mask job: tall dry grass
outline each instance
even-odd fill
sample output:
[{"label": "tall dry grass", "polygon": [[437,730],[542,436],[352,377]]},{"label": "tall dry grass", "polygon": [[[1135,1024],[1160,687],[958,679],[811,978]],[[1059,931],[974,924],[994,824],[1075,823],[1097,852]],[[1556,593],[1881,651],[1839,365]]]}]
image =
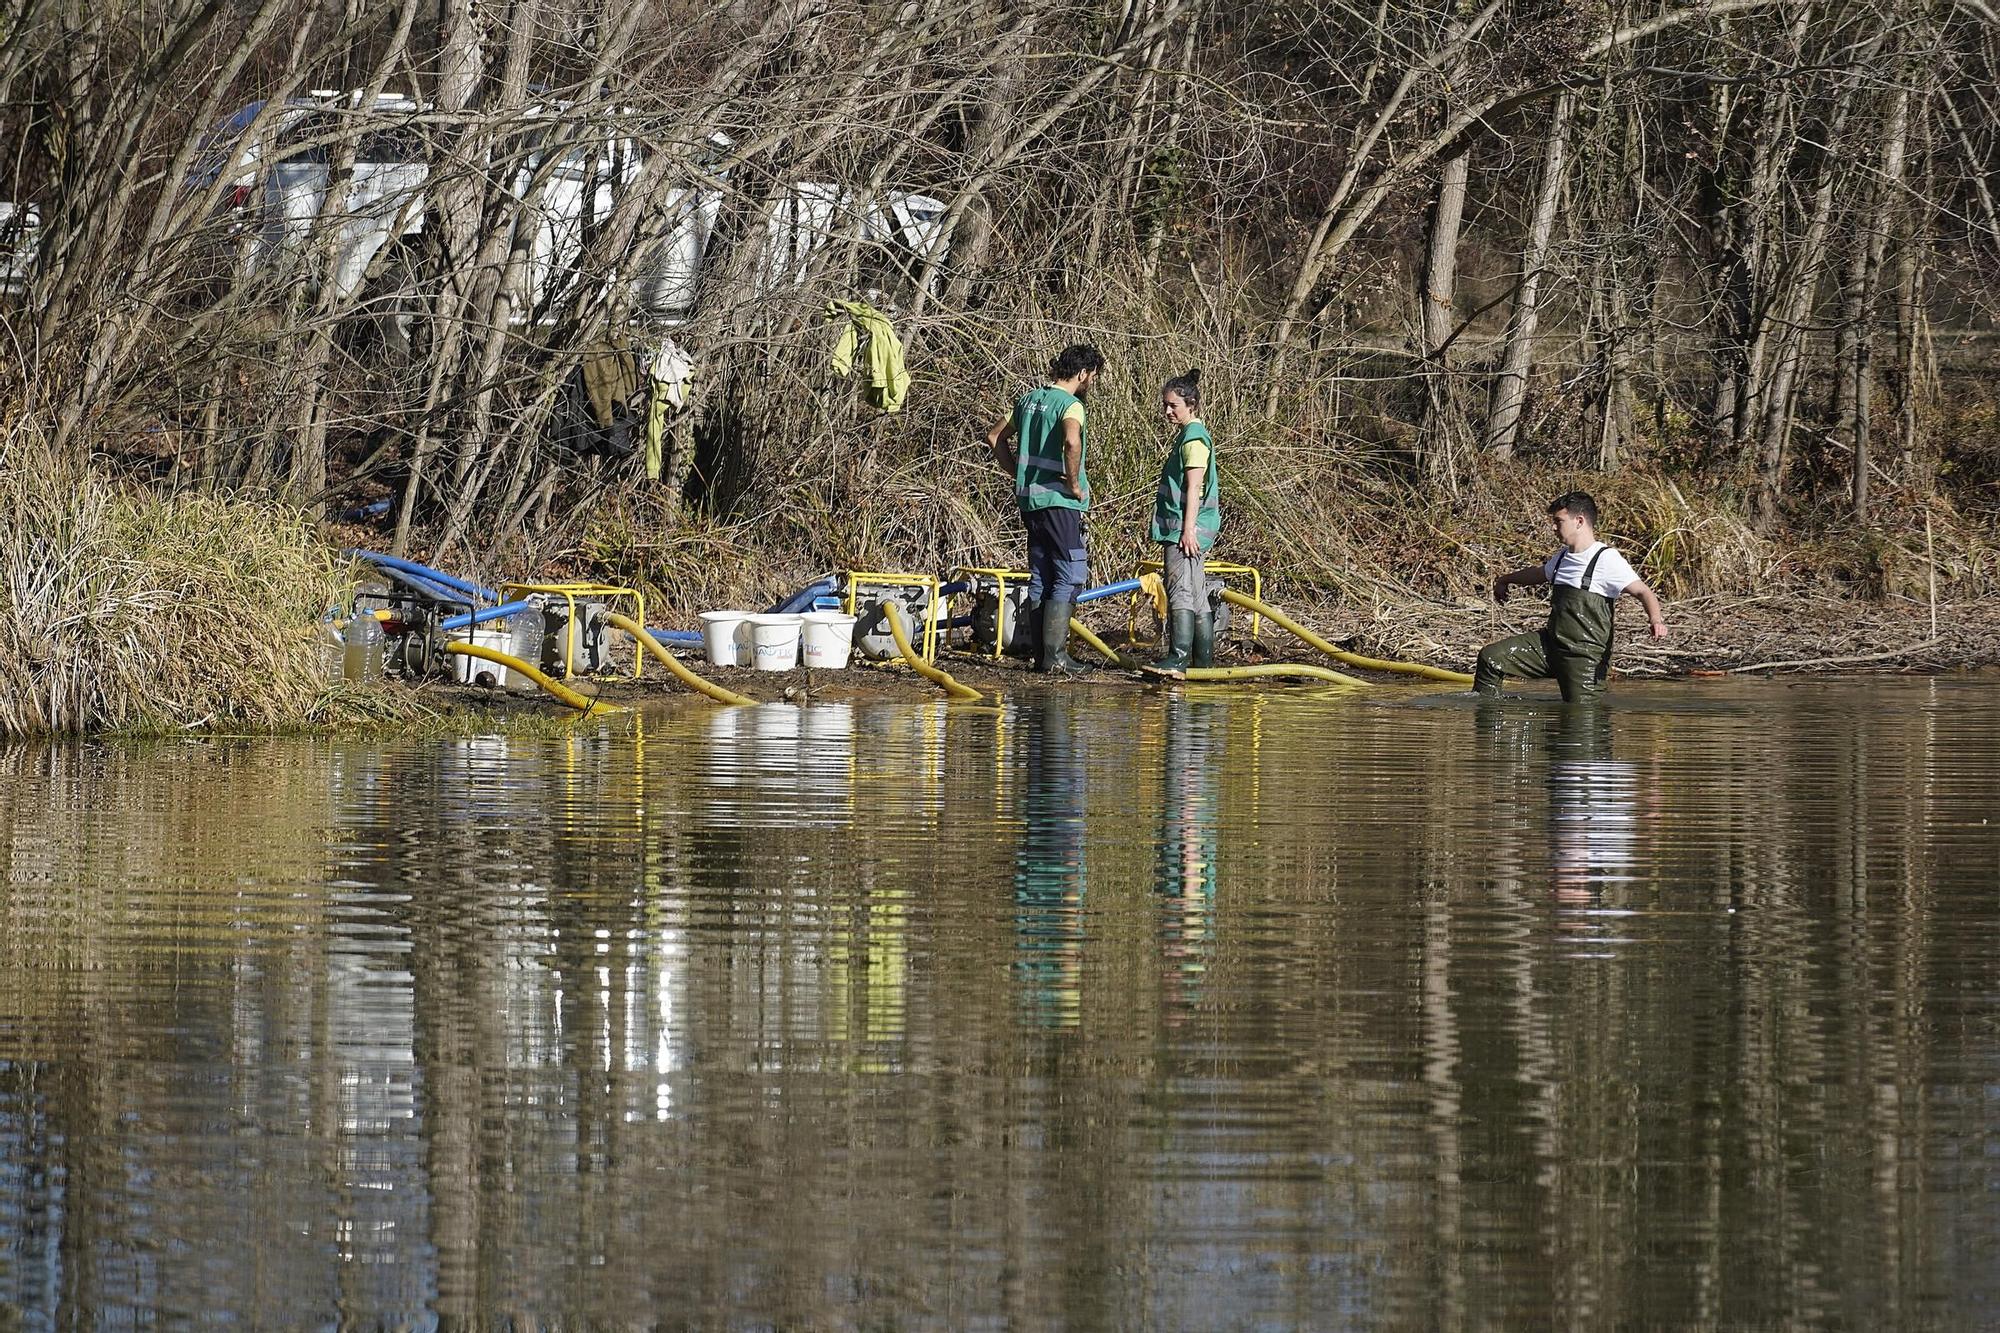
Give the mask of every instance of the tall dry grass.
[{"label": "tall dry grass", "polygon": [[197,495],[169,496],[122,485],[84,463],[60,461],[18,429],[0,449],[0,736],[239,725],[268,728],[307,724],[327,718],[338,697],[328,686],[320,618],[347,588],[347,574],[298,511],[244,499]]}]

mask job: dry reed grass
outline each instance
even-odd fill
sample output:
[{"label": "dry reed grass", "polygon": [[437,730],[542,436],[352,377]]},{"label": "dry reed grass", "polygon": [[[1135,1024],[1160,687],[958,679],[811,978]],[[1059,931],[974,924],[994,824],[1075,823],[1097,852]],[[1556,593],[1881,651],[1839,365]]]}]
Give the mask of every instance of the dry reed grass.
[{"label": "dry reed grass", "polygon": [[245,500],[194,495],[168,496],[124,487],[85,465],[57,461],[19,428],[0,453],[0,736],[235,725],[266,728],[313,724],[343,713],[343,693],[328,685],[321,616],[348,588],[347,574],[297,511]]}]

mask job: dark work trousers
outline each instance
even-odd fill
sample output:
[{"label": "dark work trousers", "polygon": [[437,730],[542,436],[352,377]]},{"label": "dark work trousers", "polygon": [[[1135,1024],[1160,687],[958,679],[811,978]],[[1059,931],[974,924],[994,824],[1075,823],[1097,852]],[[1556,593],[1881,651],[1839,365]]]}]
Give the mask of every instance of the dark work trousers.
[{"label": "dark work trousers", "polygon": [[1083,511],[1062,507],[1022,510],[1027,535],[1030,578],[1027,593],[1028,602],[1033,605],[1048,600],[1073,602],[1089,581]]}]

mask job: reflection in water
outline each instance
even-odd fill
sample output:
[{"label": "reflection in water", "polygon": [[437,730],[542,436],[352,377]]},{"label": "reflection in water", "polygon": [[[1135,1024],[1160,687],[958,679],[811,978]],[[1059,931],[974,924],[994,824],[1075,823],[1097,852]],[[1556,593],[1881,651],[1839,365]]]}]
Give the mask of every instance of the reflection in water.
[{"label": "reflection in water", "polygon": [[10,747],[0,763],[0,1327],[234,1322],[245,1327],[697,1324],[732,1327],[1983,1326],[2000,1304],[2000,897],[2000,681],[1628,686],[1601,712],[1423,694],[1357,701],[1215,691],[1055,693],[995,709],[853,705],[675,710],[558,739],[222,741]]},{"label": "reflection in water", "polygon": [[1214,922],[1219,833],[1220,725],[1227,717],[1214,701],[1192,701],[1177,692],[1164,706],[1166,741],[1162,773],[1157,888],[1161,901],[1161,933],[1166,991],[1179,1006],[1192,1006],[1201,1000],[1202,982],[1214,949]]},{"label": "reflection in water", "polygon": [[1550,871],[1559,927],[1593,950],[1617,947],[1615,918],[1624,911],[1622,904],[1606,903],[1606,892],[1631,881],[1638,816],[1638,782],[1636,766],[1613,758],[1613,711],[1600,703],[1554,705],[1547,723],[1547,801]]},{"label": "reflection in water", "polygon": [[1017,742],[1021,768],[1020,833],[1014,877],[1017,981],[1030,1019],[1045,1027],[1072,1027],[1079,1021],[1081,964],[1085,932],[1084,903],[1087,845],[1086,796],[1088,779],[1075,735],[1076,709],[1056,694],[1024,708],[1020,726],[1025,738]]}]

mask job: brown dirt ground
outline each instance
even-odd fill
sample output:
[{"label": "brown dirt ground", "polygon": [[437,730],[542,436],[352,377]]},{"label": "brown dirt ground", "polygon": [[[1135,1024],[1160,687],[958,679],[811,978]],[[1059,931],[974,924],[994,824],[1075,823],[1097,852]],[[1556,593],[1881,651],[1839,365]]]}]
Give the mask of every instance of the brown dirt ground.
[{"label": "brown dirt ground", "polygon": [[[1939,604],[1933,632],[1932,611],[1926,604],[1786,593],[1755,598],[1714,597],[1672,602],[1665,608],[1671,636],[1663,644],[1650,641],[1637,607],[1621,609],[1614,675],[1655,678],[1745,673],[1928,673],[2000,665],[2000,608],[1983,599]],[[1467,670],[1482,643],[1542,624],[1545,603],[1521,596],[1505,607],[1425,605],[1369,616],[1333,607],[1290,612],[1339,646],[1365,654]],[[938,698],[939,690],[902,664],[859,664],[844,671],[773,673],[707,666],[696,655],[688,664],[707,679],[757,699],[834,702]],[[1018,662],[947,650],[939,664],[961,682],[992,696],[1042,688],[1042,680]],[[1276,661],[1330,663],[1268,624],[1255,644],[1241,637],[1245,622],[1238,620],[1219,665]],[[575,682],[582,691],[627,705],[682,694],[682,688],[654,663],[638,683],[622,677]],[[1094,670],[1065,688],[1124,690],[1159,688],[1159,682],[1116,669]],[[1123,609],[1094,613],[1089,621],[1111,644],[1150,656],[1151,644],[1126,645]],[[1102,659],[1080,643],[1072,644],[1076,657],[1094,664]],[[482,697],[453,690],[454,702]]]},{"label": "brown dirt ground", "polygon": [[[1787,592],[1757,597],[1717,596],[1670,602],[1663,608],[1670,635],[1663,643],[1650,640],[1640,608],[1621,606],[1613,670],[1620,674],[1657,677],[1714,673],[1798,672],[1936,672],[2000,664],[2000,610],[1987,598],[1941,603],[1934,610],[1924,603],[1898,599],[1867,601],[1835,595]],[[1345,646],[1387,657],[1408,657],[1467,668],[1483,642],[1539,626],[1546,614],[1544,603],[1518,598],[1507,606],[1423,607],[1376,617],[1369,624],[1341,626],[1337,614],[1317,622],[1351,640]]]}]

